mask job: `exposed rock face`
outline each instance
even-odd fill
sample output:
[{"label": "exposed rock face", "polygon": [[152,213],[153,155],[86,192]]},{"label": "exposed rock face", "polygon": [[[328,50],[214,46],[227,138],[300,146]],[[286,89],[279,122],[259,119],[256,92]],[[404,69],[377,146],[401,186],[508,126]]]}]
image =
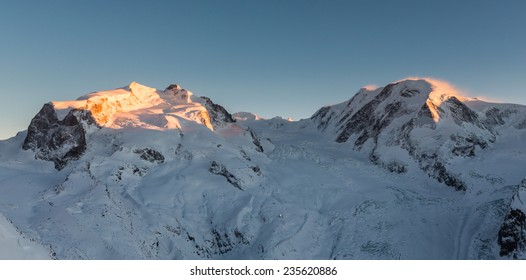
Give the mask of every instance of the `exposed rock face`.
[{"label": "exposed rock face", "polygon": [[[497,139],[492,125],[503,124],[506,112],[488,110],[486,119],[482,119],[478,114],[462,102],[455,94],[443,90],[433,80],[406,80],[372,91],[362,90],[346,103],[321,108],[311,118],[320,131],[332,131],[336,136],[335,141],[339,143],[352,143],[354,148],[368,153],[371,161],[393,172],[400,173],[406,172],[406,164],[388,156],[383,151],[388,147],[399,147],[405,150],[429,176],[457,190],[465,190],[466,186],[458,176],[448,170],[447,163],[452,157],[474,157],[479,149],[485,149]],[[440,123],[442,128],[437,128]]]},{"label": "exposed rock face", "polygon": [[49,103],[44,105],[40,111],[32,120],[29,126],[27,135],[22,147],[25,151],[30,149],[36,152],[34,156],[38,159],[53,161],[57,170],[64,168],[69,161],[79,159],[86,149],[86,132],[85,128],[90,125],[95,125],[95,121],[89,111],[75,109],[70,111],[63,120],[59,120],[56,112],[52,104]]},{"label": "exposed rock face", "polygon": [[171,84],[166,88],[164,92],[166,93],[170,93],[177,98],[178,101],[188,102],[192,102],[192,99],[193,93],[187,90],[182,88],[177,84]]},{"label": "exposed rock face", "polygon": [[165,157],[159,152],[153,149],[149,148],[144,148],[142,149],[138,149],[134,150],[135,153],[139,155],[141,159],[148,161],[152,163],[156,163],[159,164],[164,163]]},{"label": "exposed rock face", "polygon": [[171,84],[164,90],[167,91],[165,90],[170,90],[175,92],[176,91],[181,90],[181,87],[177,84]]},{"label": "exposed rock face", "polygon": [[526,205],[523,200],[526,198],[526,179],[521,182],[517,190],[517,191],[512,200],[509,211],[505,218],[503,223],[500,228],[498,235],[498,243],[500,247],[500,256],[516,259],[524,259],[526,256]]},{"label": "exposed rock face", "polygon": [[197,98],[190,92],[182,88],[176,84],[171,84],[165,89],[164,93],[169,93],[176,97],[177,100],[190,103],[194,102],[201,103],[204,108],[203,112],[199,114],[200,122],[208,127],[213,130],[218,128],[223,127],[227,124],[236,122],[232,115],[223,107],[213,102],[210,98],[202,96]]},{"label": "exposed rock face", "polygon": [[237,188],[241,190],[243,190],[240,183],[239,179],[235,177],[232,173],[230,173],[224,165],[216,162],[217,161],[213,161],[210,166],[209,171],[213,174],[219,175],[225,177],[230,184]]},{"label": "exposed rock face", "polygon": [[246,130],[249,132],[252,139],[253,143],[255,146],[256,147],[256,151],[263,153],[264,151],[263,146],[262,148],[261,142],[259,138],[254,132],[254,131],[249,128]]},{"label": "exposed rock face", "polygon": [[329,106],[325,106],[318,110],[311,118],[313,120],[317,120],[318,122],[317,127],[320,131],[324,131],[327,127],[334,116],[336,114],[332,113],[328,116],[327,116],[331,111],[331,107]]},{"label": "exposed rock face", "polygon": [[479,119],[477,114],[463,103],[455,96],[450,96],[445,102],[450,111],[454,121],[457,125],[461,125],[464,123],[472,124],[482,129],[488,129],[482,123]]},{"label": "exposed rock face", "polygon": [[384,101],[391,93],[394,85],[392,84],[385,87],[372,101],[368,103],[355,113],[341,127],[341,131],[335,141],[340,143],[347,142],[352,134],[357,134],[358,136],[354,144],[359,147],[367,141],[368,139],[373,138],[375,142],[377,142],[379,134],[383,128],[390,124],[393,118],[401,108],[400,103],[389,104],[386,108],[385,115],[376,116],[374,113],[382,101]]},{"label": "exposed rock face", "polygon": [[[207,97],[197,98],[190,92],[175,84],[169,85],[163,93],[171,94],[171,97],[160,96],[160,91],[132,82],[129,86],[112,90],[92,93],[85,95],[74,101],[56,102],[46,103],[32,121],[28,129],[28,133],[23,145],[23,149],[35,151],[35,157],[39,159],[53,161],[57,170],[61,170],[69,161],[79,159],[86,149],[86,130],[89,126],[106,127],[114,129],[131,126],[155,126],[161,129],[168,129],[179,126],[177,117],[198,122],[213,130],[235,122],[231,114],[223,107],[214,103]],[[146,108],[164,108],[158,116],[148,113],[136,118],[134,122],[124,118],[121,114],[131,112],[135,113]],[[156,151],[143,149],[138,152],[143,159],[154,162],[162,163],[162,156],[155,153]],[[65,115],[62,120],[58,118]]]},{"label": "exposed rock face", "polygon": [[205,107],[209,113],[210,121],[215,130],[216,129],[223,126],[228,123],[232,123],[236,122],[236,121],[228,111],[223,107],[219,105],[214,103],[207,97],[202,96],[201,98],[205,100]]}]

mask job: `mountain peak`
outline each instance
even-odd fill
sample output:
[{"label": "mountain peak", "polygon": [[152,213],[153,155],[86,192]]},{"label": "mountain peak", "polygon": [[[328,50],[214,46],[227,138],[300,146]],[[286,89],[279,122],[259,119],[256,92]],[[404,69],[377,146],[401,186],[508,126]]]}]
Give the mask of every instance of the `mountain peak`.
[{"label": "mountain peak", "polygon": [[130,89],[137,87],[144,86],[135,81],[132,81],[128,86],[129,90]]},{"label": "mountain peak", "polygon": [[[205,100],[193,96],[192,92],[182,89],[178,84],[172,84],[162,91],[138,83],[134,81],[127,86],[111,90],[107,90],[89,93],[80,97],[74,101],[55,101],[51,103],[57,114],[59,120],[63,119],[72,109],[83,110],[89,111],[98,125],[113,128],[121,128],[129,126],[138,127],[148,127],[157,129],[161,129],[179,127],[178,122],[172,125],[160,120],[165,118],[173,120],[171,116],[175,116],[200,123],[212,128],[206,116]],[[153,122],[148,120],[159,120]]]},{"label": "mountain peak", "polygon": [[133,93],[147,92],[150,91],[155,90],[155,89],[141,84],[135,81],[132,81],[127,87],[127,89]]},{"label": "mountain peak", "polygon": [[[405,108],[410,111],[426,111],[419,116],[430,116],[433,120],[433,122],[438,123],[443,115],[447,115],[445,107],[449,107],[449,104],[458,104],[467,101],[474,100],[463,95],[463,93],[454,86],[448,82],[432,78],[409,77],[395,82],[381,88],[364,87],[356,94],[362,96],[362,99],[368,101],[375,100],[387,106],[392,106],[396,104]],[[378,108],[383,111],[383,105]],[[443,105],[444,102],[448,103]]]},{"label": "mountain peak", "polygon": [[[477,152],[490,146],[496,138],[493,126],[485,120],[488,113],[475,111],[465,103],[471,99],[463,96],[460,91],[447,82],[428,78],[407,78],[373,90],[364,87],[348,102],[322,108],[311,117],[319,130],[336,134],[335,142],[349,143],[357,150],[367,150],[372,161],[396,172],[406,172],[407,162],[402,163],[399,159],[383,151],[393,147],[404,150],[432,177],[458,190],[465,189],[465,184],[445,169],[446,162],[455,157],[473,157]],[[502,124],[500,112],[496,109],[494,122]]]},{"label": "mountain peak", "polygon": [[434,102],[440,103],[449,98],[453,96],[462,101],[472,99],[465,96],[462,92],[449,82],[433,78],[425,77],[426,78],[416,77],[410,77],[403,79],[396,82],[393,84],[398,84],[407,90],[401,90],[401,95],[410,95],[410,90],[416,90],[427,95],[429,99],[430,99]]},{"label": "mountain peak", "polygon": [[217,128],[226,126],[235,121],[227,111],[221,106],[204,97],[196,97],[190,92],[172,83],[164,92],[135,82],[131,82],[128,86],[110,90],[95,92],[84,95],[73,101],[55,101],[44,105],[41,111],[31,121],[23,148],[35,150],[37,158],[54,161],[57,169],[63,168],[68,161],[79,158],[86,149],[86,136],[98,128],[107,128],[111,130],[132,129],[139,129],[163,131],[176,129],[180,131],[198,129],[201,125],[213,131]]}]

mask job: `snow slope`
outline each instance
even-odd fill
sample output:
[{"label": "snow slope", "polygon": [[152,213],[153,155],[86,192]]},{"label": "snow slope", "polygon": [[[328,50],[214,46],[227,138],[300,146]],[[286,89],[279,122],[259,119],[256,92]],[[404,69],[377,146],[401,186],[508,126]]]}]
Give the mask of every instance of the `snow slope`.
[{"label": "snow slope", "polygon": [[496,104],[465,98],[446,83],[427,79],[408,79],[377,89],[361,89],[350,101],[320,109],[311,119],[293,122],[279,118],[264,120],[251,113],[230,114],[206,97],[198,97],[176,85],[158,90],[134,83],[119,89],[88,94],[75,101],[49,103],[35,116],[27,131],[0,143],[0,210],[24,235],[50,248],[51,254],[60,259],[446,259],[523,258],[522,232],[511,230],[522,223],[513,210],[521,210],[519,184],[525,177],[526,147],[522,140],[526,135],[526,109],[521,105]]},{"label": "snow slope", "polygon": [[335,141],[352,143],[354,149],[363,150],[367,153],[371,161],[394,172],[405,173],[413,161],[417,162],[420,168],[430,176],[458,190],[466,190],[467,184],[449,166],[460,159],[474,157],[495,143],[498,137],[519,133],[524,129],[526,110],[526,106],[503,104],[493,104],[474,99],[465,98],[450,85],[445,82],[429,79],[408,79],[391,84],[385,87],[372,90],[363,89],[347,102],[322,108],[311,118],[319,130],[335,136]]},{"label": "snow slope", "polygon": [[41,245],[29,240],[25,239],[4,216],[0,214],[0,259],[5,260],[13,259],[17,260],[26,259],[50,259],[49,252]]}]

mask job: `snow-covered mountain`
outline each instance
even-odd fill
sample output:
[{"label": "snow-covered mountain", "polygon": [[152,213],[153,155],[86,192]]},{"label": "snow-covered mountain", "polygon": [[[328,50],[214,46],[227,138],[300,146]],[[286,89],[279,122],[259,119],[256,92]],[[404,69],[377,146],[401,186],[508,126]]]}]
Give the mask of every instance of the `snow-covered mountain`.
[{"label": "snow-covered mountain", "polygon": [[419,164],[420,168],[439,181],[458,190],[466,190],[467,186],[456,174],[454,170],[448,170],[447,165],[457,157],[473,157],[494,143],[502,130],[505,136],[510,128],[522,129],[526,127],[526,107],[518,105],[486,103],[477,99],[464,98],[450,85],[441,81],[429,79],[406,80],[373,90],[361,89],[351,100],[337,105],[324,107],[314,114],[311,119],[316,123],[318,129],[336,135],[335,141],[340,143],[349,142],[353,143],[353,148],[366,150],[371,161],[398,173],[406,173],[408,164],[415,161]]},{"label": "snow-covered mountain", "polygon": [[447,83],[430,79],[407,79],[376,89],[362,89],[348,101],[319,109],[310,119],[295,122],[279,118],[263,119],[252,113],[231,113],[208,98],[196,96],[174,84],[161,91],[133,82],[127,87],[84,95],[76,101],[46,103],[30,123],[28,130],[0,143],[0,210],[23,236],[49,249],[49,257],[64,259],[371,259],[479,259],[524,258],[526,251],[525,208],[523,204],[526,155],[526,106],[490,103],[465,97]]}]

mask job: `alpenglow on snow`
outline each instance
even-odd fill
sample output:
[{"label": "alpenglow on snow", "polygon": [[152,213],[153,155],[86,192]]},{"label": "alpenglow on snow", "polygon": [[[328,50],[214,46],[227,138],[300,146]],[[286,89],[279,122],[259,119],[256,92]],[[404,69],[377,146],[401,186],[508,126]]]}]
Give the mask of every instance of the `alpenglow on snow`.
[{"label": "alpenglow on snow", "polygon": [[34,117],[26,130],[0,143],[0,216],[10,239],[0,239],[1,244],[22,244],[31,251],[1,257],[17,259],[22,253],[25,258],[86,259],[526,259],[526,207],[523,202],[526,188],[526,106],[494,103],[466,97],[448,83],[431,79],[410,78],[378,88],[362,88],[348,101],[319,109],[308,119],[292,121],[279,118],[265,119],[248,112],[231,114],[222,106],[173,84],[161,91],[134,82],[122,88],[83,95],[76,100],[46,103]]}]

